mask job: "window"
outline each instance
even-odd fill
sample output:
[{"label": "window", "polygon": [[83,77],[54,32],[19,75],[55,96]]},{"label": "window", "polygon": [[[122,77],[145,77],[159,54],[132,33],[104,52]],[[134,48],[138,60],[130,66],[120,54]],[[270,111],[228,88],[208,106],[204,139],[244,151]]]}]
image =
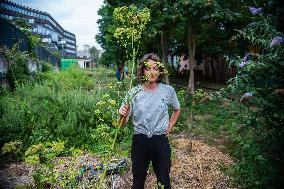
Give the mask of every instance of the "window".
[{"label": "window", "polygon": [[34,19],[29,19],[29,23],[31,24],[34,23]]},{"label": "window", "polygon": [[76,51],[72,50],[66,49],[66,52],[72,53],[76,53]]}]

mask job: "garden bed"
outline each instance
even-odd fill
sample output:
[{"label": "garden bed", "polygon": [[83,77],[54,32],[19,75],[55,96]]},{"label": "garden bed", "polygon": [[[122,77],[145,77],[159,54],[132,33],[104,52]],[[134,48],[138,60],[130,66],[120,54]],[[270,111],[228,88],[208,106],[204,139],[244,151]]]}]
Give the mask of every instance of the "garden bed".
[{"label": "garden bed", "polygon": [[[232,160],[228,155],[223,153],[215,147],[210,146],[197,139],[190,140],[184,135],[173,135],[171,141],[173,154],[171,172],[172,187],[178,189],[214,188],[225,189],[231,188],[230,178],[222,173],[220,169],[223,166],[229,166],[233,164]],[[12,188],[16,186],[34,186],[33,181],[32,174],[35,168],[24,163],[12,163],[1,169],[0,174],[1,175],[0,182],[1,186],[5,188]],[[131,167],[130,164],[128,170],[121,176],[121,184],[124,189],[130,188],[132,181]],[[77,157],[78,162],[76,167],[72,167],[76,170],[80,170],[79,166],[83,162],[88,162],[97,161],[96,158],[88,154],[85,154]],[[155,188],[156,179],[152,169],[150,168],[146,183],[146,188],[150,189]],[[57,168],[59,172],[62,172],[68,168],[68,157],[59,157],[57,160],[58,163]]]}]

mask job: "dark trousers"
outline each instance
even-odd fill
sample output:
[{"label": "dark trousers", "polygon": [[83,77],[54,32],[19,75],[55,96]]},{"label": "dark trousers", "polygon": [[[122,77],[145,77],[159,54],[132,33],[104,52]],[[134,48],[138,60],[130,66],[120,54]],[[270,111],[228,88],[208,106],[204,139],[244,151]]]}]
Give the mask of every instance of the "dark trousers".
[{"label": "dark trousers", "polygon": [[168,139],[165,135],[155,135],[149,138],[145,135],[139,134],[135,134],[132,139],[131,158],[132,162],[133,184],[132,189],[144,189],[144,186],[150,161],[152,161],[153,168],[157,178],[157,182],[162,184],[164,189],[169,189],[171,188],[170,184],[170,180],[169,176],[171,163],[170,158],[171,154],[170,147]]}]

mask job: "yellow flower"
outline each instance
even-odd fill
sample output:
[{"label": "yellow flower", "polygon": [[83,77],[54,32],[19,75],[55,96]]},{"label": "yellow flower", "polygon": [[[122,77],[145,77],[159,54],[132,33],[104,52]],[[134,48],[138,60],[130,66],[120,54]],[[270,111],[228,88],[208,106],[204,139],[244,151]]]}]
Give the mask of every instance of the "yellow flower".
[{"label": "yellow flower", "polygon": [[119,123],[115,120],[112,121],[112,126],[116,127],[119,126]]},{"label": "yellow flower", "polygon": [[146,68],[150,68],[151,66],[149,62],[144,62],[144,64]]},{"label": "yellow flower", "polygon": [[107,98],[111,95],[108,94],[106,94],[101,97],[106,98]]},{"label": "yellow flower", "polygon": [[95,112],[95,114],[100,114],[102,112],[98,109],[96,109]]},{"label": "yellow flower", "polygon": [[113,87],[112,83],[108,83],[110,84],[107,84],[107,87],[111,89],[113,88]]},{"label": "yellow flower", "polygon": [[107,103],[104,101],[100,101],[95,104],[98,106],[103,105]]},{"label": "yellow flower", "polygon": [[110,99],[108,101],[111,105],[115,105],[116,103],[114,100]]},{"label": "yellow flower", "polygon": [[156,62],[157,66],[160,68],[164,68],[164,67],[163,63],[160,62]]}]

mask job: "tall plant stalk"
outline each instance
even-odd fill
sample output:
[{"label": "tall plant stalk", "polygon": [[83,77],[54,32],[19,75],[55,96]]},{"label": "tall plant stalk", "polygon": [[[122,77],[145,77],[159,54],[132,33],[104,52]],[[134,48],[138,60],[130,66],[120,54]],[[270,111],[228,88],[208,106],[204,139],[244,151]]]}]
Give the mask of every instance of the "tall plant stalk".
[{"label": "tall plant stalk", "polygon": [[[128,40],[131,39],[132,58],[131,77],[130,76],[129,90],[131,90],[133,84],[133,80],[135,79],[134,75],[134,71],[136,67],[136,58],[139,49],[141,37],[143,32],[146,28],[145,26],[150,20],[150,13],[149,9],[145,8],[140,11],[133,4],[129,7],[123,6],[124,7],[115,8],[114,12],[114,16],[121,24],[116,29],[114,35],[121,43],[121,46],[125,48],[127,54],[127,48]],[[126,118],[127,117],[122,117],[117,120],[118,126],[115,131],[115,135],[110,148],[107,155],[107,162],[111,161],[110,160],[111,152],[113,152],[119,131]],[[100,180],[99,188],[101,189],[107,172],[108,167],[108,163],[107,163],[104,171]],[[129,105],[132,99],[139,91],[132,95],[126,103]],[[135,47],[136,41],[137,43],[137,47]],[[130,14],[125,14],[127,12]]]}]

